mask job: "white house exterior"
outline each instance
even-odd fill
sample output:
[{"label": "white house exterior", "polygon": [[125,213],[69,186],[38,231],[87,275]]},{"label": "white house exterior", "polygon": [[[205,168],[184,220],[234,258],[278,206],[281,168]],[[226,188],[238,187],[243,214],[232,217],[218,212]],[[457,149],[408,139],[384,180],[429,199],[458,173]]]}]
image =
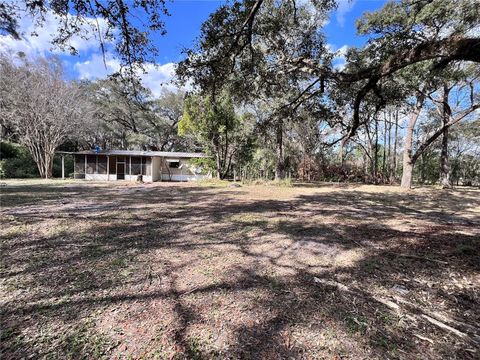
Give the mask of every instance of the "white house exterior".
[{"label": "white house exterior", "polygon": [[116,180],[127,180],[134,181],[141,177],[144,182],[163,181],[194,181],[206,178],[210,178],[212,174],[204,174],[203,169],[199,166],[194,165],[190,160],[196,158],[206,158],[207,154],[199,153],[173,152],[149,151],[117,150],[102,150],[100,151],[90,150],[71,153],[59,152],[62,154],[72,154],[74,157],[74,178],[79,179],[109,181]]}]

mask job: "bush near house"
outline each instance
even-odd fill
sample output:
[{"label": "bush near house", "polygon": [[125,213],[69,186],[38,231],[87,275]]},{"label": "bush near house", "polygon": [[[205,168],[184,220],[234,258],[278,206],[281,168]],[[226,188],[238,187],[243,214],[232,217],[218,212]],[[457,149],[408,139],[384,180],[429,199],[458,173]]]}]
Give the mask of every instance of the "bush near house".
[{"label": "bush near house", "polygon": [[[0,178],[28,178],[39,177],[39,172],[36,164],[27,149],[22,145],[10,142],[4,141],[0,143]],[[56,155],[54,159],[53,168],[53,177],[61,177],[62,170],[61,167],[61,157]],[[66,176],[73,172],[73,159],[69,156],[65,156],[65,172]]]},{"label": "bush near house", "polygon": [[5,178],[30,178],[39,176],[38,168],[33,159],[26,148],[18,144],[7,142],[0,142],[0,177]]}]

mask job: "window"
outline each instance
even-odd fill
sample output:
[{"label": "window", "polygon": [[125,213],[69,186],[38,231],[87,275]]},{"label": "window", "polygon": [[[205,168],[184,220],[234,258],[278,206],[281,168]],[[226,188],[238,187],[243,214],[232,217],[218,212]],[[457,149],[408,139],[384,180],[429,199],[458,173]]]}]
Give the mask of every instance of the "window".
[{"label": "window", "polygon": [[[130,174],[130,159],[132,158],[128,157],[125,157],[125,174],[128,175]],[[119,160],[120,162],[120,159]]]},{"label": "window", "polygon": [[180,162],[178,161],[168,161],[169,168],[179,168],[180,166]]},{"label": "window", "polygon": [[142,158],[138,157],[131,157],[131,175],[141,175],[142,173]]},{"label": "window", "polygon": [[116,174],[116,157],[114,156],[110,156],[109,161],[109,173],[112,174]]}]

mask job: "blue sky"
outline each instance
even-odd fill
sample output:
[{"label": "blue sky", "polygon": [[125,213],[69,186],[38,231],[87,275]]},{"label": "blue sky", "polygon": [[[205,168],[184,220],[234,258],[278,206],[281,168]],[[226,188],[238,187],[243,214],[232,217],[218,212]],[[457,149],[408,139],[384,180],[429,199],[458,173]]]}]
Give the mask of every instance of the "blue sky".
[{"label": "blue sky", "polygon": [[[211,0],[196,0],[192,1],[184,0],[175,0],[167,6],[172,16],[166,18],[166,23],[167,35],[162,37],[158,37],[157,43],[161,53],[158,60],[160,62],[177,62],[182,59],[181,53],[181,49],[185,47],[189,47],[193,44],[193,40],[199,35],[200,26],[208,17],[222,2]],[[344,45],[355,46],[361,45],[364,40],[356,35],[355,20],[357,18],[366,11],[371,11],[380,8],[385,1],[383,0],[356,0],[350,1],[340,0],[338,10],[333,14],[329,23],[325,28],[328,39],[331,44],[338,48]]]},{"label": "blue sky", "polygon": [[[182,59],[182,49],[193,45],[195,38],[198,37],[201,25],[208,17],[222,2],[198,0],[194,1],[175,0],[167,4],[171,16],[165,18],[167,34],[163,36],[156,36],[155,41],[160,53],[156,59],[158,67],[151,65],[147,66],[148,74],[143,76],[144,84],[152,90],[155,95],[159,95],[163,87],[172,87],[169,83],[173,76],[175,64]],[[69,56],[57,49],[51,49],[49,42],[51,35],[55,30],[56,24],[56,19],[52,15],[38,37],[29,35],[33,29],[32,21],[27,17],[23,18],[20,24],[24,34],[23,40],[18,41],[6,36],[0,35],[0,51],[5,51],[11,53],[21,51],[33,56],[39,56],[54,53],[60,56],[64,61],[67,73],[72,78],[92,79],[104,77],[118,68],[118,61],[111,55],[107,56],[107,67],[105,67],[97,42],[92,40],[74,39],[73,43],[79,51],[79,56]],[[331,14],[330,21],[325,27],[326,39],[333,49],[342,51],[351,46],[359,46],[366,40],[356,36],[355,20],[366,11],[371,11],[382,7],[384,0],[339,0],[338,10]],[[336,63],[341,63],[342,59],[338,58]]]}]

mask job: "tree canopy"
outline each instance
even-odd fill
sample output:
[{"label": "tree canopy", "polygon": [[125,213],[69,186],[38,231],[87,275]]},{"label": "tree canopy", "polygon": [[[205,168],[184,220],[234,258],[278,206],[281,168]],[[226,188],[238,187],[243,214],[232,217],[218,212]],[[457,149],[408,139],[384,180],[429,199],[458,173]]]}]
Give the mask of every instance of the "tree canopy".
[{"label": "tree canopy", "polygon": [[[381,9],[363,14],[357,21],[357,32],[368,39],[362,46],[349,48],[344,54],[346,62],[340,67],[337,60],[338,54],[328,43],[324,27],[337,3],[333,0],[292,1],[256,0],[234,1],[220,5],[201,26],[199,37],[176,68],[179,83],[189,90],[176,92],[166,91],[156,98],[138,79],[138,69],[155,59],[156,50],[152,40],[153,32],[165,33],[163,17],[168,15],[163,1],[144,1],[140,2],[110,1],[104,2],[76,1],[9,2],[0,7],[2,31],[17,36],[17,18],[25,10],[37,19],[39,29],[46,12],[51,11],[64,20],[53,42],[59,46],[68,46],[73,35],[82,35],[83,25],[93,26],[97,33],[100,46],[112,42],[123,66],[122,75],[132,75],[127,82],[117,77],[75,84],[64,79],[65,84],[81,89],[92,109],[92,121],[87,124],[89,130],[75,139],[78,145],[141,149],[205,151],[215,159],[215,170],[221,178],[231,177],[233,172],[244,173],[248,170],[281,179],[292,173],[307,177],[354,179],[373,182],[396,182],[402,173],[402,186],[410,187],[419,167],[428,167],[430,157],[435,156],[439,162],[437,175],[447,187],[457,159],[452,151],[450,138],[458,139],[457,124],[463,123],[467,135],[475,125],[480,103],[478,96],[480,69],[479,6],[474,0],[411,0],[387,1]],[[143,23],[135,20],[138,14],[145,14]],[[4,121],[3,131],[9,131],[8,124]],[[5,113],[9,111],[5,101],[2,108]]]}]

